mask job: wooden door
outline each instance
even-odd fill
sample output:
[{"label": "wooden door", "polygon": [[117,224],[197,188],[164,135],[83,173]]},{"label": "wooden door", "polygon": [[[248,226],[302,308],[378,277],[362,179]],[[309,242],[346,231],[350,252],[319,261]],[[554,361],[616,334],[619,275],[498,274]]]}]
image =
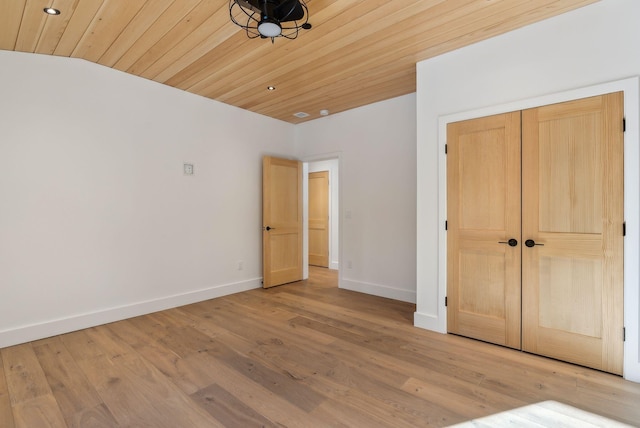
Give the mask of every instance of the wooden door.
[{"label": "wooden door", "polygon": [[448,131],[447,179],[448,183],[448,254],[448,331],[454,333],[515,348],[520,348],[521,317],[520,304],[520,195],[521,165],[520,146],[520,113],[516,112],[449,124]]},{"label": "wooden door", "polygon": [[329,267],[329,171],[322,171],[320,172],[309,173],[308,179],[309,197],[308,207],[309,211],[309,223],[308,227],[309,235],[309,264],[314,266]]},{"label": "wooden door", "polygon": [[623,349],[623,93],[615,93],[523,111],[523,240],[533,240],[536,246],[522,246],[523,342],[524,350],[618,374],[622,373]]},{"label": "wooden door", "polygon": [[302,167],[301,162],[293,160],[283,159],[266,156],[263,159],[263,287],[266,288],[302,279]]}]

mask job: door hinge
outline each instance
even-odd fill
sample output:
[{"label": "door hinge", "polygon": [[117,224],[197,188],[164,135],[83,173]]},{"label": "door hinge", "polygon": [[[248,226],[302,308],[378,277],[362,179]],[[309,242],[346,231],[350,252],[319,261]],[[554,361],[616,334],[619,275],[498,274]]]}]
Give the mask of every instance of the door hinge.
[{"label": "door hinge", "polygon": [[445,231],[448,230],[448,221],[445,221]]},{"label": "door hinge", "polygon": [[622,124],[623,132],[626,132],[626,118],[623,118]]},{"label": "door hinge", "polygon": [[622,231],[623,233],[623,237],[626,236],[626,222],[623,222],[622,229],[623,229]]},{"label": "door hinge", "polygon": [[627,341],[626,340],[626,329],[627,328],[623,327],[623,342]]},{"label": "door hinge", "polygon": [[449,153],[448,152],[448,146],[449,145],[445,144],[445,154]]},{"label": "door hinge", "polygon": [[449,306],[448,305],[448,299],[445,295],[445,307]]}]

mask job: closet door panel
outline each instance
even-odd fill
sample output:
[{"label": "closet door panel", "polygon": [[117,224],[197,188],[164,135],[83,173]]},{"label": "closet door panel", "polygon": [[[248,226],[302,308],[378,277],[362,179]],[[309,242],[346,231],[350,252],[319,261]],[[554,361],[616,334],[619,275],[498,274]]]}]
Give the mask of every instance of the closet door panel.
[{"label": "closet door panel", "polygon": [[527,110],[522,113],[523,189],[522,221],[524,241],[531,240],[536,245],[522,247],[522,294],[523,350],[619,374],[622,370],[623,273],[623,172],[622,93],[616,93]]},{"label": "closet door panel", "polygon": [[[448,129],[448,197],[448,326],[449,332],[511,347],[520,348],[520,185],[520,112],[511,113],[449,124]],[[519,242],[513,246],[507,244],[511,238]]]}]

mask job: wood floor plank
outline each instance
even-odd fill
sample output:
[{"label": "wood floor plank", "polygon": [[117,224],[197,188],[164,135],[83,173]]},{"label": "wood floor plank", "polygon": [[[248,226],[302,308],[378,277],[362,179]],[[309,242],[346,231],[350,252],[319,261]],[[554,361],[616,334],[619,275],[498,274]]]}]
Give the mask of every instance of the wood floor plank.
[{"label": "wood floor plank", "polygon": [[13,413],[11,407],[11,400],[9,391],[7,386],[4,369],[3,363],[3,359],[0,352],[0,427],[13,428],[15,426],[14,422]]},{"label": "wood floor plank", "polygon": [[[199,374],[197,378],[191,378],[191,386],[204,383],[209,384],[213,382],[211,375],[219,365],[227,361],[231,367],[243,373],[246,369],[250,374],[248,377],[270,389],[277,387],[291,390],[291,400],[295,404],[301,404],[305,409],[308,405],[305,399],[310,393],[289,384],[289,379],[282,374],[271,372],[266,368],[248,363],[243,364],[244,357],[231,347],[223,347],[219,349],[214,339],[188,325],[178,329],[173,321],[165,319],[165,323],[157,322],[152,323],[136,320],[136,324],[142,331],[152,333],[157,339],[157,343],[167,349],[174,355],[168,363],[166,356],[154,355],[154,360],[175,383],[184,385],[184,372],[180,373],[178,369],[179,362],[183,362],[183,367]],[[256,346],[244,341],[241,346],[237,346],[240,342],[236,340],[232,343],[248,353],[252,347]],[[200,357],[196,363],[196,357],[207,353],[216,358],[204,363]],[[205,324],[212,325],[209,318],[203,318],[199,324]],[[227,330],[217,329],[216,335],[228,334]],[[149,355],[149,350],[140,350],[145,355]],[[319,397],[311,397],[311,401],[317,401]]]},{"label": "wood floor plank", "polygon": [[264,417],[220,386],[215,383],[192,394],[192,398],[197,402],[215,418],[225,426],[260,427],[278,427],[276,424]]},{"label": "wood floor plank", "polygon": [[74,414],[68,423],[68,427],[87,428],[113,428],[119,426],[115,419],[105,404],[102,403],[92,408],[84,408]]},{"label": "wood floor plank", "polygon": [[127,376],[118,371],[102,349],[89,337],[86,330],[62,336],[63,342],[75,359],[89,381],[94,386],[105,402],[109,410],[113,415],[119,426],[149,426],[155,424],[162,427],[163,421],[158,415],[155,409],[141,391],[137,390],[136,385],[130,382]]},{"label": "wood floor plank", "polygon": [[47,394],[35,397],[25,401],[20,402],[13,407],[16,427],[25,428],[62,428],[67,426],[58,406],[56,400],[52,394]]},{"label": "wood floor plank", "polygon": [[8,389],[10,393],[12,407],[39,397],[51,394],[51,390],[47,382],[41,366],[33,350],[32,345],[28,343],[3,349],[2,354],[4,368]]},{"label": "wood floor plank", "polygon": [[[498,380],[484,374],[488,371],[499,374],[504,372],[504,362],[486,361],[481,362],[471,353],[450,348],[438,349],[423,340],[422,343],[407,341],[399,330],[395,332],[391,329],[383,330],[385,334],[379,334],[375,331],[358,324],[354,318],[350,318],[350,322],[336,320],[337,315],[334,311],[331,318],[325,318],[312,317],[314,321],[306,320],[305,316],[290,321],[294,323],[303,320],[309,327],[321,325],[324,331],[329,331],[332,326],[337,337],[348,340],[348,333],[355,334],[352,338],[371,350],[388,353],[390,349],[395,357],[400,358],[409,363],[428,356],[429,364],[433,366],[438,362],[445,364],[439,370],[450,374],[454,372],[444,368],[448,365],[456,367],[457,373],[464,369],[468,369],[467,374],[477,378],[479,382],[486,382],[490,385],[496,384],[503,388],[502,394],[506,396],[510,395],[509,387],[522,388],[522,384],[513,382],[513,371],[508,372],[510,375]],[[548,388],[547,393],[556,399],[563,396],[562,392],[575,383],[575,378],[564,376],[565,386],[559,384],[563,374],[557,372],[553,375],[557,378],[550,385],[560,385],[555,395],[545,384],[542,373],[538,373],[538,382],[529,386],[531,393],[532,400],[539,395],[539,388]],[[514,361],[513,370],[518,370],[521,365]],[[366,340],[356,339],[361,336]],[[536,369],[529,368],[530,372]],[[315,322],[318,318],[322,321]]]},{"label": "wood floor plank", "polygon": [[131,346],[144,358],[152,364],[181,390],[188,395],[192,394],[205,387],[214,383],[215,379],[211,373],[211,367],[204,367],[199,364],[192,364],[189,357],[184,358],[177,354],[167,347],[155,340],[149,340],[149,336],[145,334],[143,330],[139,329],[135,320],[124,320],[111,327],[115,334]]},{"label": "wood floor plank", "polygon": [[28,343],[3,349],[1,353],[7,385],[11,398],[11,403],[15,427],[65,427],[66,423],[56,400],[52,393],[41,365],[33,349],[32,344]]},{"label": "wood floor plank", "polygon": [[[295,380],[302,382],[337,401],[341,399],[341,394],[349,393],[352,402],[358,402],[360,411],[370,414],[380,413],[383,418],[393,417],[396,423],[402,423],[407,426],[414,426],[430,419],[430,403],[422,400],[407,396],[401,387],[409,377],[378,367],[364,373],[357,367],[368,364],[356,360],[351,366],[330,356],[323,357],[320,345],[317,350],[312,346],[309,351],[303,348],[305,342],[292,340],[290,335],[286,335],[289,339],[286,344],[277,337],[282,333],[269,328],[268,324],[245,313],[243,318],[228,328],[236,333],[241,333],[251,341],[259,344],[251,356],[255,360],[259,358],[265,364],[273,362]],[[445,411],[440,411],[439,425],[452,416]],[[216,317],[224,318],[226,314],[209,313],[210,322],[216,322]],[[360,390],[377,391],[359,395]],[[354,346],[353,352],[357,355],[359,350]],[[233,338],[227,338],[226,342],[232,342]],[[218,304],[218,309],[226,306]],[[324,383],[318,378],[325,378]],[[301,347],[295,346],[299,343]]]},{"label": "wood floor plank", "polygon": [[[294,313],[283,311],[273,311],[273,306],[266,314],[259,309],[268,307],[268,302],[258,308],[236,303],[232,296],[228,298],[220,299],[215,308],[204,311],[188,306],[180,309],[191,316],[193,326],[199,329],[204,329],[208,332],[219,330],[219,325],[226,325],[224,317],[230,317],[234,319],[234,323],[227,325],[224,331],[235,331],[243,335],[247,328],[269,329],[276,332],[284,326],[293,327],[287,322],[298,315]],[[296,330],[295,327],[287,332],[288,335],[297,336],[305,340],[327,344],[333,342],[335,338],[320,332],[302,327]],[[249,328],[244,320],[250,318],[258,322],[257,326],[253,322]]]},{"label": "wood floor plank", "polygon": [[640,386],[613,375],[464,338],[421,330],[411,325],[415,305],[338,289],[335,271],[312,267],[310,280],[267,289],[252,290],[14,347],[0,350],[0,428],[53,426],[88,427],[148,426],[157,427],[196,426],[385,427],[445,426],[546,400],[554,400],[634,426],[640,426]]},{"label": "wood floor plank", "polygon": [[[287,398],[280,396],[231,367],[224,364],[220,364],[210,355],[206,353],[191,356],[192,364],[201,364],[210,367],[214,359],[215,369],[214,374],[218,385],[266,418],[279,425],[290,427],[321,426],[318,421],[310,419],[309,414],[290,402]],[[326,421],[323,425],[330,426]]]},{"label": "wood floor plank", "polygon": [[114,334],[110,325],[106,326],[100,326],[89,331],[89,336],[108,354],[118,373],[126,377],[128,381],[135,385],[137,391],[141,392],[152,405],[155,410],[163,419],[166,426],[207,426],[215,427],[220,425],[178,388],[154,366],[141,357],[130,345],[122,341],[118,336]]},{"label": "wood floor plank", "polygon": [[[107,326],[103,326],[83,331],[84,335],[78,337],[71,343],[64,341],[71,353],[78,355],[78,363],[89,380],[95,387],[118,423],[123,426],[145,426],[164,427],[187,426],[210,426],[215,427],[220,425],[173,385],[155,368],[146,362],[127,344],[113,337]],[[89,352],[85,348],[93,348]]]},{"label": "wood floor plank", "polygon": [[95,426],[116,426],[116,421],[103,403],[101,398],[85,377],[82,371],[64,345],[59,337],[58,337],[39,344],[34,344],[33,348],[54,396],[69,427],[82,427],[90,423]]},{"label": "wood floor plank", "polygon": [[307,412],[311,411],[324,401],[324,397],[316,392],[297,382],[285,373],[277,372],[249,357],[238,353],[231,347],[220,341],[215,341],[214,346],[206,351],[218,360],[237,371],[261,386],[282,397],[302,410]]},{"label": "wood floor plank", "polygon": [[[429,402],[434,403],[455,413],[462,416],[466,419],[473,419],[483,414],[500,412],[500,408],[484,401],[478,400],[475,396],[470,397],[452,390],[451,388],[435,385],[431,382],[415,378],[411,378],[403,385],[403,389],[408,392],[416,395]],[[514,400],[512,407],[518,407],[526,404],[525,402]]]}]

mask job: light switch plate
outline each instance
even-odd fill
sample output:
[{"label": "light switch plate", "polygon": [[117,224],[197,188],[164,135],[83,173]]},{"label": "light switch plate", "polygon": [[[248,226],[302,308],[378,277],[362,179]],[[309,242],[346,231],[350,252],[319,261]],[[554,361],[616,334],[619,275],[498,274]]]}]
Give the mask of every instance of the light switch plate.
[{"label": "light switch plate", "polygon": [[183,166],[183,170],[185,175],[193,175],[194,173],[194,165],[189,163],[184,163]]}]

